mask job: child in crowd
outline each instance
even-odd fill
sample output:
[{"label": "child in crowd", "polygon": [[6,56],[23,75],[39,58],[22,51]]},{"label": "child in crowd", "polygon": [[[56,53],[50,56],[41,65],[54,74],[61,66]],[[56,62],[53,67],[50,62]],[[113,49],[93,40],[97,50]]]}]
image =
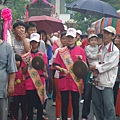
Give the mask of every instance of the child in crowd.
[{"label": "child in crowd", "polygon": [[[95,34],[90,34],[88,37],[88,41],[89,45],[86,46],[85,49],[86,54],[89,65],[94,65],[98,64],[97,60],[99,59],[100,54],[97,52],[99,51],[97,43],[98,36]],[[93,72],[91,75],[91,78],[89,82],[93,84],[97,84],[98,81],[99,83],[99,80],[97,78],[97,74]]]},{"label": "child in crowd", "polygon": [[25,23],[21,21],[18,21],[13,24],[13,29],[15,37],[14,42],[13,40],[12,45],[14,52],[20,55],[22,55],[30,51],[29,43],[28,42],[26,38],[26,32],[25,34],[26,28],[26,27]]},{"label": "child in crowd", "polygon": [[25,83],[25,77],[22,73],[21,67],[22,59],[20,55],[16,54],[15,56],[16,64],[18,71],[19,72],[16,72],[15,82],[15,86],[14,88],[15,90],[13,95],[12,96],[12,102],[10,104],[11,114],[12,120],[18,120],[19,106],[21,103],[22,120],[26,120],[27,116],[27,102],[26,98]]},{"label": "child in crowd", "polygon": [[[46,31],[42,30],[37,33],[40,35],[41,41],[42,39],[45,43],[45,47],[47,52],[48,63],[47,70],[48,75],[46,77],[46,92],[48,93],[49,80],[50,76],[50,68],[49,61],[52,57],[52,48],[49,42],[50,42],[50,38],[49,41],[47,35]],[[46,110],[47,100],[47,98],[44,104],[43,114],[47,114]]]},{"label": "child in crowd", "polygon": [[[26,77],[26,92],[28,104],[28,110],[27,108],[28,114],[28,120],[33,120],[33,108],[34,106],[37,110],[37,120],[44,120],[43,115],[43,106],[45,99],[45,80],[44,73],[46,73],[46,67],[48,63],[47,58],[45,54],[45,53],[42,52],[38,50],[39,45],[40,43],[40,39],[39,41],[40,35],[37,33],[32,33],[30,36],[30,40],[31,52],[26,54],[26,55],[22,56],[23,60],[22,65],[22,70],[24,75],[25,73]],[[36,57],[37,56],[41,56],[44,61],[44,66],[42,70],[37,70],[33,69],[33,67],[31,65],[31,61],[34,57]],[[31,60],[29,62],[25,63],[24,60],[27,55],[30,55],[31,56]]]},{"label": "child in crowd", "polygon": [[[26,25],[26,29],[28,36],[27,40],[29,43],[30,40],[29,39],[31,34],[33,33],[37,33],[37,26],[34,22],[30,22]],[[47,54],[46,47],[45,49],[45,44],[43,40],[40,40],[39,47],[38,49]]]},{"label": "child in crowd", "polygon": [[75,31],[77,32],[77,38],[76,36],[77,42],[76,40],[76,45],[81,46],[81,39],[82,31],[80,30]]},{"label": "child in crowd", "polygon": [[[61,73],[57,70],[56,69],[54,77],[54,81],[56,93],[56,120],[61,120],[60,115],[61,117],[61,97],[60,92],[58,86],[60,78],[59,77],[59,73]],[[58,50],[59,50],[64,47],[67,46],[66,35],[66,31],[65,31],[61,33],[60,42],[61,40],[61,47],[60,47],[56,49],[53,57],[53,62],[54,60],[55,59],[58,52]],[[70,93],[69,98],[68,112],[68,116],[67,120],[71,120],[72,112],[72,106],[71,95]]]}]

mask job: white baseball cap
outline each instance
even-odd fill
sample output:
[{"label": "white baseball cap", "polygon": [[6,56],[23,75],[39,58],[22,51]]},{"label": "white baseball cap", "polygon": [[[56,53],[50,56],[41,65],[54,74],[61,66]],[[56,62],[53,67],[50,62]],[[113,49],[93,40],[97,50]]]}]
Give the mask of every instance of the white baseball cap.
[{"label": "white baseball cap", "polygon": [[37,33],[32,33],[30,36],[30,42],[33,41],[40,42],[40,41],[39,38],[40,40],[40,35]]},{"label": "white baseball cap", "polygon": [[82,35],[82,31],[80,30],[75,31],[80,35]]},{"label": "white baseball cap", "polygon": [[90,34],[88,37],[88,39],[90,39],[94,37],[98,38],[99,37],[95,34]]},{"label": "white baseball cap", "polygon": [[68,28],[67,31],[66,36],[71,36],[75,38],[76,36],[76,29],[72,28]]},{"label": "white baseball cap", "polygon": [[108,26],[102,29],[105,30],[109,32],[114,34],[115,35],[116,35],[116,31],[114,27],[110,26]]},{"label": "white baseball cap", "polygon": [[52,42],[53,42],[59,39],[57,38],[59,37],[54,36],[51,38]]}]

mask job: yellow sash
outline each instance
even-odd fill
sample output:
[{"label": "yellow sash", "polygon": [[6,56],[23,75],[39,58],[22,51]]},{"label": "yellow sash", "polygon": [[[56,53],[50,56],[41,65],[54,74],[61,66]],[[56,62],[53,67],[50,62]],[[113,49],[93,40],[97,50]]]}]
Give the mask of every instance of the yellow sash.
[{"label": "yellow sash", "polygon": [[[46,94],[45,83],[43,86],[39,73],[38,75],[38,71],[33,68],[31,62],[30,63],[28,67],[28,71],[32,80],[37,91],[37,92],[42,104],[44,104],[44,102],[46,98]],[[30,54],[30,53],[27,53],[22,56],[22,57],[25,62],[26,62],[25,58],[28,58],[26,59],[31,58],[30,62],[31,60],[32,62],[32,58]]]},{"label": "yellow sash", "polygon": [[76,84],[78,88],[80,95],[83,91],[83,80],[82,79],[78,79],[74,74],[72,69],[73,67],[74,62],[73,61],[71,57],[67,47],[63,47],[65,48],[61,48],[59,51],[60,56],[64,63],[71,76],[73,79],[73,80]]}]

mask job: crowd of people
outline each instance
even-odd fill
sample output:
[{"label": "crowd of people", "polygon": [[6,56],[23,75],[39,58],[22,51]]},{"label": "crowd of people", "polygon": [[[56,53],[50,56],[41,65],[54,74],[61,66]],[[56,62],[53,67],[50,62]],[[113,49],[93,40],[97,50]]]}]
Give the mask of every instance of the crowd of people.
[{"label": "crowd of people", "polygon": [[[53,104],[56,108],[55,117],[56,115],[56,120],[79,120],[80,118],[83,120],[88,120],[88,116],[90,112],[91,100],[92,102],[92,107],[94,116],[93,120],[116,120],[116,116],[115,109],[119,87],[120,77],[120,65],[119,61],[120,57],[120,35],[116,35],[116,30],[112,26],[108,26],[102,29],[100,34],[96,34],[95,29],[90,27],[87,30],[88,36],[82,39],[82,32],[73,28],[69,28],[62,31],[50,34],[43,30],[39,31],[37,30],[37,26],[34,22],[30,22],[26,24],[21,21],[16,21],[13,25],[13,32],[14,36],[10,43],[4,42],[2,35],[2,27],[0,27],[0,93],[0,120],[7,120],[8,114],[10,112],[10,120],[18,120],[19,112],[19,107],[21,110],[21,120],[33,120],[34,113],[38,114],[37,115],[37,120],[46,120],[50,119],[46,117],[47,111],[46,107],[48,98],[53,99]],[[71,67],[79,58],[86,63],[89,69],[88,74],[85,79],[77,79]],[[35,68],[33,64],[33,59],[38,57],[42,58],[43,62],[36,61],[36,64],[43,64],[41,68]],[[82,116],[79,116],[80,113],[79,108],[79,103],[83,100],[82,112]]]}]

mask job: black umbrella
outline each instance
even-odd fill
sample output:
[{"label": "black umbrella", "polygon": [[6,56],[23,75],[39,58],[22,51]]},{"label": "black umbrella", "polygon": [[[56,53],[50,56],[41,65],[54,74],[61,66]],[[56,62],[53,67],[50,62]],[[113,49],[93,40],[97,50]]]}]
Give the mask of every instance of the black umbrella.
[{"label": "black umbrella", "polygon": [[71,3],[66,6],[68,10],[70,10],[82,13],[84,14],[98,16],[105,17],[120,18],[120,17],[114,8],[108,3],[104,2],[100,0],[78,0],[76,1]]}]

